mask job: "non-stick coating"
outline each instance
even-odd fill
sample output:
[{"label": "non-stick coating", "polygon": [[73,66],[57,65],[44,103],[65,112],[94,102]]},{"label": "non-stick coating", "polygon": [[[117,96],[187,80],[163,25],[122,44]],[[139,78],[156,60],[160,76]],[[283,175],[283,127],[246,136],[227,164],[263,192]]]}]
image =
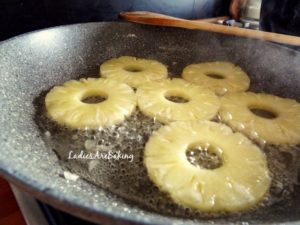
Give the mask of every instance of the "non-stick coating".
[{"label": "non-stick coating", "polygon": [[[127,221],[152,224],[196,224],[200,222],[168,217],[143,210],[125,201],[82,180],[74,182],[61,178],[62,170],[54,153],[45,146],[38,129],[33,119],[35,111],[33,101],[41,92],[70,79],[85,76],[95,76],[98,72],[98,67],[101,62],[110,58],[126,55],[155,59],[166,64],[173,75],[179,75],[184,66],[195,62],[221,60],[227,60],[239,65],[251,76],[252,84],[252,90],[270,93],[285,97],[290,97],[300,100],[300,54],[296,52],[283,47],[261,41],[239,38],[206,32],[169,28],[161,28],[123,23],[90,23],[54,28],[20,36],[4,42],[0,46],[0,167],[0,172],[7,178],[15,184],[39,198],[66,211],[91,220],[97,221],[104,220],[108,223],[116,224],[110,218],[121,218]],[[287,222],[296,223],[300,218],[299,204],[283,213],[272,212],[275,214],[262,218],[253,218],[248,222],[259,223],[274,223]],[[205,220],[202,224],[213,222]]]}]

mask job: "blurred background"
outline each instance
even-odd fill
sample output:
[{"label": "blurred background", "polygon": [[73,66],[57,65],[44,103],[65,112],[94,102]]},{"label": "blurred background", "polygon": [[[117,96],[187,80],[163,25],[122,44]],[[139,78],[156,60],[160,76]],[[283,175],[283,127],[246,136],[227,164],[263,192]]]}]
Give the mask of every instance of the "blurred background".
[{"label": "blurred background", "polygon": [[131,11],[144,10],[162,13],[166,14],[190,19],[212,17],[228,15],[230,0],[142,0],[56,0],[0,0],[0,41],[22,33],[53,26],[61,25],[84,22],[105,21],[114,21],[118,20],[118,13],[122,11]]}]

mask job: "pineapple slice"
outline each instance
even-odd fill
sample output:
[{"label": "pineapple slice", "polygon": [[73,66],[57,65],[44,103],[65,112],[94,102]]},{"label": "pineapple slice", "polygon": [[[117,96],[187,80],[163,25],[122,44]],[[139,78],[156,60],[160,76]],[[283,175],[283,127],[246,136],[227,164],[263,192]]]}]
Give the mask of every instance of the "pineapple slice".
[{"label": "pineapple slice", "polygon": [[218,97],[213,92],[209,90],[187,82],[182,79],[166,79],[158,81],[151,81],[139,87],[137,91],[137,95],[138,107],[144,114],[157,120],[163,123],[167,123],[179,120],[193,120],[212,119],[218,112],[220,105]]},{"label": "pineapple slice", "polygon": [[[144,163],[147,169],[150,179],[163,191],[168,193],[175,202],[186,207],[197,209],[204,212],[234,212],[248,209],[254,206],[263,199],[269,189],[271,181],[267,164],[266,158],[262,151],[241,133],[233,133],[231,129],[225,125],[208,121],[177,121],[165,126],[161,128],[151,136],[145,147],[144,158]],[[196,146],[202,146],[205,151],[216,154],[222,160],[222,165],[217,168],[211,169],[204,168],[200,165],[196,166],[191,164],[187,159],[187,151],[194,148]]]},{"label": "pineapple slice", "polygon": [[102,77],[115,79],[117,81],[125,83],[134,88],[136,88],[140,85],[148,81],[162,79],[167,77],[168,72],[166,66],[158,62],[153,60],[141,59],[133,57],[127,56],[123,56],[119,58],[114,58],[107,61],[103,63],[100,67],[100,73]]},{"label": "pineapple slice", "polygon": [[220,116],[222,121],[223,121],[233,128],[245,134],[250,138],[261,140],[261,139],[265,142],[278,145],[283,144],[300,144],[300,105],[297,101],[290,99],[282,98],[266,94],[260,94],[248,92],[244,93],[234,93],[226,95],[221,98],[221,103]]},{"label": "pineapple slice", "polygon": [[182,75],[183,79],[196,84],[204,86],[209,88],[219,95],[223,95],[228,92],[238,92],[245,91],[249,88],[250,80],[247,74],[239,67],[229,62],[220,62],[211,62],[195,64],[190,65],[184,68]]},{"label": "pineapple slice", "polygon": [[[128,85],[117,82],[113,80],[88,78],[89,79],[80,79],[80,81],[71,80],[63,84],[63,86],[57,86],[50,90],[45,99],[46,108],[48,112],[49,117],[60,124],[65,125],[70,128],[85,129],[95,129],[111,125],[122,122],[127,117],[135,110],[136,104],[136,97],[134,91]],[[94,96],[95,97],[102,97],[103,102],[93,103],[86,103],[84,100]]]}]

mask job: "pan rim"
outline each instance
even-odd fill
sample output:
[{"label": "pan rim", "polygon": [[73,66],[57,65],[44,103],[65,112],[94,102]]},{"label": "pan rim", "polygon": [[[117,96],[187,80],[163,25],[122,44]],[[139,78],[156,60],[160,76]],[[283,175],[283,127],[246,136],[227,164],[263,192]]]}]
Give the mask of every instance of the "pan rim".
[{"label": "pan rim", "polygon": [[[76,23],[66,24],[64,25],[52,26],[31,31],[20,34],[17,35],[4,40],[0,41],[0,46],[7,43],[23,37],[29,35],[44,31],[46,31],[56,29],[65,29],[69,28],[73,26],[75,27],[79,25],[84,25],[95,24],[93,25],[102,24],[120,23],[127,24],[134,24],[135,26],[146,27],[150,26],[153,27],[158,27],[154,25],[149,25],[141,24],[125,21],[106,21],[98,22],[100,21],[96,22],[92,22]],[[214,33],[220,35],[229,36],[240,39],[244,39],[247,40],[247,39],[259,42],[262,42],[268,45],[279,48],[283,48],[287,51],[288,51],[292,52],[296,54],[300,54],[300,51],[298,51],[292,48],[293,47],[292,45],[282,44],[277,43],[269,41],[265,41],[261,39],[256,39],[244,37],[240,37],[234,36],[227,34],[220,34],[210,31],[206,31],[204,32],[210,33]],[[160,28],[175,30],[193,30],[191,29],[176,27],[171,27],[163,26]],[[296,47],[298,46],[293,46]]]}]

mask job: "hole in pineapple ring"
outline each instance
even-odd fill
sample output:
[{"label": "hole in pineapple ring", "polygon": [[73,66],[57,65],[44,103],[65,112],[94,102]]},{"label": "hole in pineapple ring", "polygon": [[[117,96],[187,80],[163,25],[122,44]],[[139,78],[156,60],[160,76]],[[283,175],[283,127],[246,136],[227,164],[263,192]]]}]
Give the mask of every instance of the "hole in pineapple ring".
[{"label": "hole in pineapple ring", "polygon": [[225,79],[225,76],[219,74],[211,73],[206,73],[205,75],[211,78],[216,79]]},{"label": "hole in pineapple ring", "polygon": [[199,167],[203,169],[209,169],[211,170],[216,169],[222,166],[223,165],[223,161],[221,155],[222,155],[222,151],[221,149],[209,144],[193,144],[188,147],[186,151],[186,156],[188,161],[194,166]]},{"label": "hole in pineapple ring", "polygon": [[98,91],[100,90],[96,90],[94,91],[90,91],[84,94],[82,98],[81,97],[81,102],[88,104],[97,104],[105,101],[106,99],[107,101],[108,95],[106,93],[102,92]]},{"label": "hole in pineapple ring", "polygon": [[190,101],[190,98],[184,93],[179,91],[175,91],[175,90],[173,91],[167,91],[164,95],[165,98],[169,101],[170,101],[174,103],[186,103]]},{"label": "hole in pineapple ring", "polygon": [[142,67],[136,66],[127,66],[123,68],[125,69],[123,70],[125,70],[129,72],[137,73],[138,72],[142,72],[144,69]]},{"label": "hole in pineapple ring", "polygon": [[248,106],[249,110],[255,115],[266,119],[274,119],[278,117],[277,113],[274,112],[274,110],[268,109],[262,107],[252,106]]}]

